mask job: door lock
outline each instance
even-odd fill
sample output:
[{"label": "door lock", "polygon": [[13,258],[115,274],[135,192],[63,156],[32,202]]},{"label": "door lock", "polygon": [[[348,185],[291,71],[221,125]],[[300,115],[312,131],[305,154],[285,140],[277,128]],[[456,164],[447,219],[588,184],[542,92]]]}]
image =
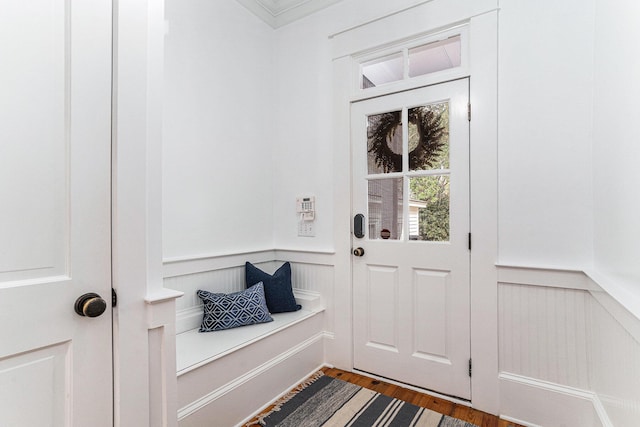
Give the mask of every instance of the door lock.
[{"label": "door lock", "polygon": [[358,214],[354,216],[354,233],[355,237],[360,238],[364,238],[365,219],[363,214]]},{"label": "door lock", "polygon": [[363,256],[365,252],[363,248],[362,247],[358,247],[353,250],[353,255],[359,257]]}]

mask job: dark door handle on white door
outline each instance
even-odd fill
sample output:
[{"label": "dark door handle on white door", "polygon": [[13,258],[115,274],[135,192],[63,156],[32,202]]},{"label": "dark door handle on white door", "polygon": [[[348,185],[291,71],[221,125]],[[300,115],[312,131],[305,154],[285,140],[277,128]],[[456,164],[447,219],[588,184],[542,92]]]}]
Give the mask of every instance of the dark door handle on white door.
[{"label": "dark door handle on white door", "polygon": [[74,307],[76,313],[81,316],[86,317],[97,317],[101,315],[106,311],[107,305],[106,301],[97,294],[95,293],[86,293],[79,297],[76,301]]},{"label": "dark door handle on white door", "polygon": [[365,252],[363,248],[362,247],[358,247],[353,250],[353,255],[359,257],[363,256]]}]

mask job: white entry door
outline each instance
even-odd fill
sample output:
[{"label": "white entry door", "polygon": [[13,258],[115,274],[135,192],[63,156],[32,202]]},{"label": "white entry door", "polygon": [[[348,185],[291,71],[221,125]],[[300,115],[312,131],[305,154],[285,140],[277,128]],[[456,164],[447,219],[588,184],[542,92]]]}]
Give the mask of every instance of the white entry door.
[{"label": "white entry door", "polygon": [[351,110],[354,236],[353,234],[354,365],[356,369],[449,395],[470,399],[470,379],[469,374],[470,338],[469,165],[468,79],[464,79],[353,103]]},{"label": "white entry door", "polygon": [[[113,426],[111,281],[110,242],[111,70],[112,0],[0,0],[0,247],[0,427]],[[76,299],[86,293],[94,293],[103,298],[87,298],[76,313]]]}]

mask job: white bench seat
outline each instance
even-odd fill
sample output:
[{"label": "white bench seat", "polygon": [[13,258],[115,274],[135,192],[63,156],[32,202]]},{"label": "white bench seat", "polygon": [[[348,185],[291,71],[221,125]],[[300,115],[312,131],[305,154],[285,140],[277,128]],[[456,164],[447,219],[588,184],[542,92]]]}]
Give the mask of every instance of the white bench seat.
[{"label": "white bench seat", "polygon": [[274,314],[271,316],[275,319],[271,322],[245,326],[226,330],[200,333],[197,328],[176,335],[176,346],[178,350],[176,356],[177,374],[178,376],[204,365],[287,328],[296,324],[316,314],[319,311],[303,309],[294,312]]}]

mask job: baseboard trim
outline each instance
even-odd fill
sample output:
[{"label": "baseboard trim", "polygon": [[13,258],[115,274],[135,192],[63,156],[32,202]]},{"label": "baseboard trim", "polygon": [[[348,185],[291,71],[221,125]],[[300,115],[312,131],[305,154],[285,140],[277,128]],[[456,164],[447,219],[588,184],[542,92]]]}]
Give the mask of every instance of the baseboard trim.
[{"label": "baseboard trim", "polygon": [[612,423],[600,398],[595,394],[593,404],[594,404],[594,408],[603,427],[614,427],[613,423]]},{"label": "baseboard trim", "polygon": [[501,403],[500,418],[530,427],[546,427],[575,425],[599,427],[612,427],[604,409],[596,394],[592,392],[506,372],[499,373]]},{"label": "baseboard trim", "polygon": [[516,418],[503,415],[502,416],[501,414],[500,419],[513,423],[521,425],[527,427],[543,427],[545,426],[541,426],[524,421]]}]

